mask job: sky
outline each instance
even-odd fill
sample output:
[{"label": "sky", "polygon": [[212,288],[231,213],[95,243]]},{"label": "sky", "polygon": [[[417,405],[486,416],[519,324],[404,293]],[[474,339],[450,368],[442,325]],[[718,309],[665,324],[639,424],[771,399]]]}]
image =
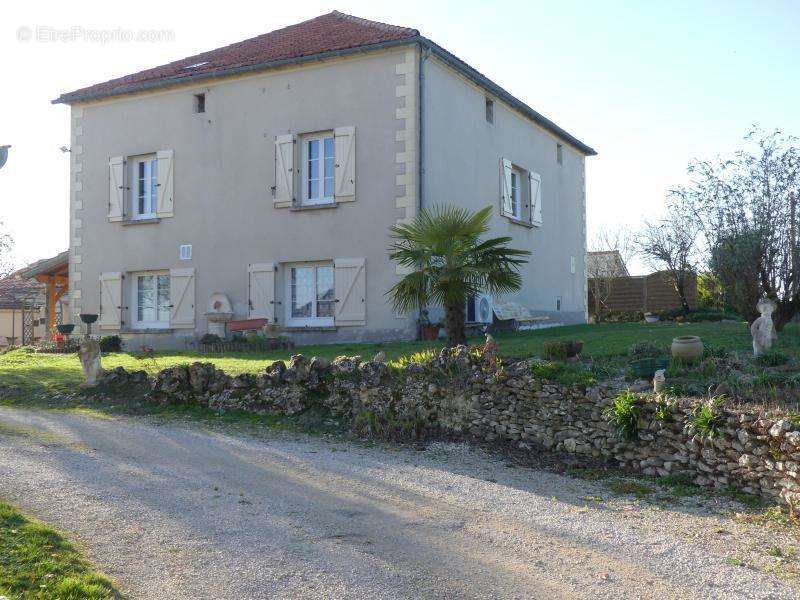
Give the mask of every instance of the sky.
[{"label": "sky", "polygon": [[[265,33],[336,9],[365,18],[416,28],[599,152],[587,160],[587,208],[590,239],[598,229],[622,227],[634,232],[645,219],[657,219],[664,207],[666,190],[685,182],[689,160],[729,155],[742,145],[743,135],[754,125],[800,136],[800,34],[800,0],[656,1],[507,1],[501,4],[470,0],[456,2],[359,0],[272,2],[228,0],[224,3],[137,0],[136,5],[91,1],[67,2],[5,2],[0,27],[0,60],[3,75],[0,98],[0,145],[11,144],[8,162],[0,171],[0,218],[15,240],[14,261],[18,266],[62,252],[68,245],[68,156],[58,149],[69,144],[69,112],[67,106],[50,104],[59,94]],[[121,40],[148,31],[148,41]],[[646,268],[635,260],[632,271],[643,272]]]}]

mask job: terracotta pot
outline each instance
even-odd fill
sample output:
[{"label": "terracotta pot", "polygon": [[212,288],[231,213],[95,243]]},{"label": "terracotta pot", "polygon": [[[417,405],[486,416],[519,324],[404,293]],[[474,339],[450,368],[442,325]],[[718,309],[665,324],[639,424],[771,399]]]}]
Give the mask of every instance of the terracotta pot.
[{"label": "terracotta pot", "polygon": [[423,340],[428,341],[433,341],[438,339],[440,329],[440,325],[426,325],[422,327],[422,336]]},{"label": "terracotta pot", "polygon": [[671,347],[671,353],[674,358],[691,361],[702,357],[704,349],[702,340],[696,336],[680,336],[673,339]]}]

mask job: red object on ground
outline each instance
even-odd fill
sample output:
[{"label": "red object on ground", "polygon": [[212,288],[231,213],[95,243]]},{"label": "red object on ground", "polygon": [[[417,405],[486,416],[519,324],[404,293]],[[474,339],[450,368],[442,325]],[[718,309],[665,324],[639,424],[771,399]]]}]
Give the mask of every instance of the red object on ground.
[{"label": "red object on ground", "polygon": [[228,331],[239,331],[258,330],[268,324],[268,319],[262,318],[257,319],[236,320],[228,322]]}]

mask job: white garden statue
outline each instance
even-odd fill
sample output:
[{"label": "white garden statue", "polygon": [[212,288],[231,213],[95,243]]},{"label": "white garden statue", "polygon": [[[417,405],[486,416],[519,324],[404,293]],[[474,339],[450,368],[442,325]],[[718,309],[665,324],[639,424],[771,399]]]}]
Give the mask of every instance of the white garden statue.
[{"label": "white garden statue", "polygon": [[775,302],[768,298],[764,297],[758,303],[756,307],[760,315],[751,326],[751,333],[753,340],[753,348],[754,356],[759,356],[770,349],[773,343],[777,338],[773,322],[772,315],[777,307]]},{"label": "white garden statue", "polygon": [[101,352],[99,342],[94,339],[86,337],[80,343],[78,352],[87,386],[96,385],[98,377],[102,371],[100,356]]}]

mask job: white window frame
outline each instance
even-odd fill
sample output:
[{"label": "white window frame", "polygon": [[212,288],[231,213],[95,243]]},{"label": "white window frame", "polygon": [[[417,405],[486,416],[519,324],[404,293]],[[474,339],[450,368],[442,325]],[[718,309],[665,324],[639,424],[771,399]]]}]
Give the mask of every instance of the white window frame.
[{"label": "white window frame", "polygon": [[[128,275],[130,283],[130,327],[133,329],[165,329],[170,327],[170,315],[172,307],[171,289],[168,301],[167,310],[167,317],[165,321],[140,321],[138,318],[139,309],[138,298],[139,277],[151,277],[166,276],[171,288],[170,270],[157,270],[155,271],[147,271],[133,272]],[[156,317],[158,314],[158,298],[157,281],[156,279],[155,300]]]},{"label": "white window frame", "polygon": [[[307,206],[330,204],[335,202],[335,142],[333,130],[319,133],[301,136],[301,189],[300,204]],[[309,146],[310,142],[318,142],[320,150],[319,159],[319,183],[318,187],[319,195],[315,198],[309,198]],[[330,139],[332,165],[331,172],[327,173],[325,169],[325,139]],[[331,180],[331,196],[325,196],[324,184],[327,177]]]},{"label": "white window frame", "polygon": [[[131,218],[134,220],[151,219],[157,217],[158,201],[158,160],[156,154],[151,154],[136,156],[129,158],[130,170],[130,188]],[[139,211],[139,193],[141,184],[139,176],[140,164],[145,164],[145,177],[149,171],[151,185],[147,188],[144,203],[145,211]]]},{"label": "white window frame", "polygon": [[[333,276],[332,289],[335,296],[335,271],[333,261],[320,261],[318,262],[306,262],[287,264],[285,269],[286,275],[285,286],[286,294],[286,323],[288,327],[334,327],[335,303],[337,299],[333,299],[332,315],[329,317],[317,317],[318,292],[317,285],[317,270],[321,267],[329,267]],[[314,301],[312,304],[312,317],[297,318],[292,317],[292,274],[293,270],[299,268],[313,268],[314,278]]]}]

